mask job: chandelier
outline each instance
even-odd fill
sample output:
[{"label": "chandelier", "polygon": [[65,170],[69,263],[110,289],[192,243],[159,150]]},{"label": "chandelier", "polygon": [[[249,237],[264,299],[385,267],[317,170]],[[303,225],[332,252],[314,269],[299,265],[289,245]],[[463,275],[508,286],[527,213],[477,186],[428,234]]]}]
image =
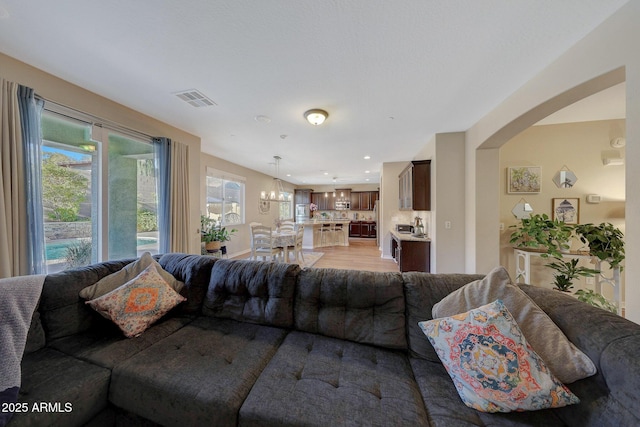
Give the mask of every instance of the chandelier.
[{"label": "chandelier", "polygon": [[291,194],[285,194],[283,186],[282,181],[279,177],[279,162],[282,158],[278,156],[274,156],[275,162],[275,177],[273,180],[271,188],[269,191],[261,191],[261,200],[267,202],[288,202],[292,200]]}]

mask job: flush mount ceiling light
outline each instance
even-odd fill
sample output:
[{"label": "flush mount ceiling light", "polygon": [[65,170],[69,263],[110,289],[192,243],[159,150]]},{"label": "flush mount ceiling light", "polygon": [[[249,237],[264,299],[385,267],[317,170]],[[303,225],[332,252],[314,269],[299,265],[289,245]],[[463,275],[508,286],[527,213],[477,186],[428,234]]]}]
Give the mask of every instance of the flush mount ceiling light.
[{"label": "flush mount ceiling light", "polygon": [[328,113],[321,109],[312,109],[305,112],[304,116],[307,121],[313,125],[319,125],[323,123],[328,117]]}]

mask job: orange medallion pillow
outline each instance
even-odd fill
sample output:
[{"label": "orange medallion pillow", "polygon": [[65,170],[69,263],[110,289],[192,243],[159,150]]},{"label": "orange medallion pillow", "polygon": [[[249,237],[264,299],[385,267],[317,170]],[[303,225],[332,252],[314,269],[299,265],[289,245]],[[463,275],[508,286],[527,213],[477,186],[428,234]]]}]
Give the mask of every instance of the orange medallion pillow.
[{"label": "orange medallion pillow", "polygon": [[122,331],[126,337],[137,337],[151,325],[174,307],[187,299],[173,290],[157,271],[155,265],[150,265],[133,279],[112,291],[95,299],[85,302],[104,317],[114,322]]}]

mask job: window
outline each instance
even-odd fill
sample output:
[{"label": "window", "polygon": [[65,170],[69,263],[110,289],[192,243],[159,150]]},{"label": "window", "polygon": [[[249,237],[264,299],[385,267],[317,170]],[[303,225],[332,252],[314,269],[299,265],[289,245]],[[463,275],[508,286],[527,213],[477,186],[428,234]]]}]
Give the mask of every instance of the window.
[{"label": "window", "polygon": [[287,201],[280,202],[278,203],[279,209],[279,219],[285,220],[289,219],[293,219],[293,194],[287,192],[283,192],[284,198]]},{"label": "window", "polygon": [[220,171],[211,168],[207,168],[206,187],[206,202],[207,216],[223,226],[230,225],[236,225],[244,223],[244,214],[245,178]]},{"label": "window", "polygon": [[42,117],[43,152],[42,159],[42,182],[47,273],[104,260],[137,257],[146,251],[158,253],[157,197],[153,147],[151,141],[129,136],[104,128],[93,126],[89,119],[70,117],[69,112],[59,113],[54,106],[47,105]]}]

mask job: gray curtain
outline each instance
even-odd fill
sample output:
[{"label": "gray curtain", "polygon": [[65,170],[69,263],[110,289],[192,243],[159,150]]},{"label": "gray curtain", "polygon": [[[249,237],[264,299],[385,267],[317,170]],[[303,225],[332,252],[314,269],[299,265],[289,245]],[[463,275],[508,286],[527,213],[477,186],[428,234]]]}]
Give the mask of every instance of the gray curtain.
[{"label": "gray curtain", "polygon": [[20,109],[20,114],[22,133],[23,156],[25,180],[27,227],[27,254],[28,274],[46,274],[45,240],[43,212],[42,185],[42,136],[41,117],[44,104],[43,100],[35,98],[34,90],[21,85],[18,88],[18,102]]},{"label": "gray curtain", "polygon": [[171,142],[170,138],[161,137],[153,139],[156,160],[157,178],[158,210],[159,248],[159,253],[166,253],[170,252],[171,244],[171,188],[170,184],[171,164]]},{"label": "gray curtain", "polygon": [[22,136],[17,91],[18,93],[18,84],[1,79],[0,98],[0,278],[10,277],[28,274],[27,240],[27,217],[24,185]]}]

